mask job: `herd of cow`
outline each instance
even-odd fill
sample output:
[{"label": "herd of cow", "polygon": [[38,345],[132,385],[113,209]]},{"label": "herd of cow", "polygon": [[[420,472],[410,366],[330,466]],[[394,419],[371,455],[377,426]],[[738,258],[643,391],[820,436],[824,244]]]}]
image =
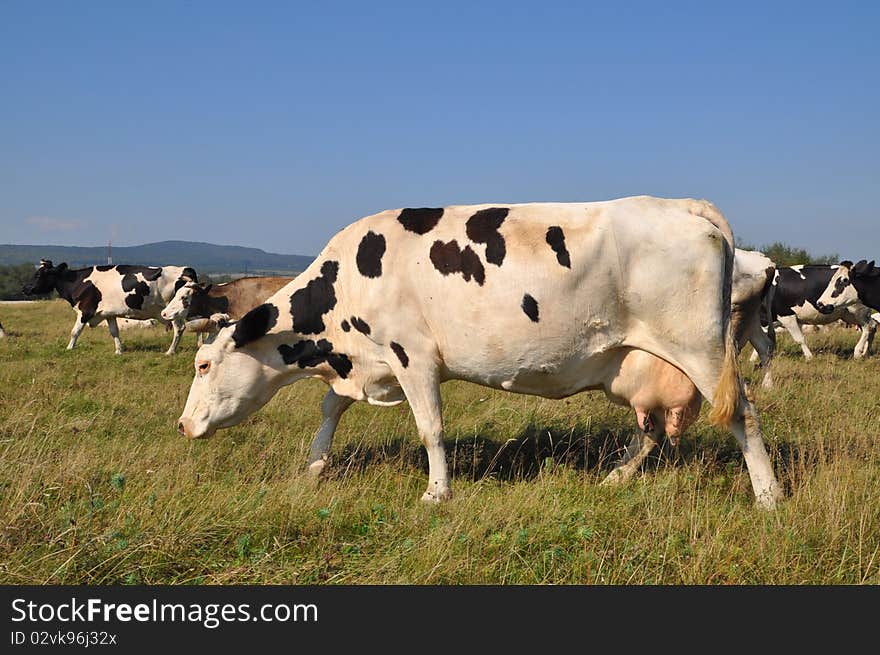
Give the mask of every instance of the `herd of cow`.
[{"label": "herd of cow", "polygon": [[770,508],[779,500],[780,489],[764,445],[760,423],[738,372],[737,353],[747,342],[753,345],[768,388],[777,325],[785,328],[811,359],[800,326],[841,320],[862,330],[853,357],[867,355],[880,318],[880,271],[872,262],[778,267],[762,253],[737,249],[727,219],[708,201],[641,197],[591,203],[544,203],[388,210],[359,220],[336,234],[305,272],[294,278],[245,278],[219,285],[200,284],[193,267],[109,265],[74,269],[43,260],[24,292],[43,295],[54,290],[77,311],[68,348],[73,349],[83,328],[106,321],[118,354],[123,352],[116,318],[157,319],[175,328],[168,354],[173,354],[186,327],[208,335],[196,354],[194,379],[177,429],[194,439],[237,424],[268,402],[280,388],[304,377],[320,377],[330,388],[322,404],[323,419],[310,448],[309,471],[317,476],[325,468],[339,418],[356,399],[383,406],[408,400],[429,459],[429,481],[423,500],[444,500],[451,495],[443,442],[439,384],[455,378],[514,392],[559,399],[589,389],[602,389],[611,400],[635,410],[638,428],[606,482],[626,481],[664,435],[674,441],[695,419],[704,398],[713,406],[708,420],[730,428],[742,449],[758,504]]}]

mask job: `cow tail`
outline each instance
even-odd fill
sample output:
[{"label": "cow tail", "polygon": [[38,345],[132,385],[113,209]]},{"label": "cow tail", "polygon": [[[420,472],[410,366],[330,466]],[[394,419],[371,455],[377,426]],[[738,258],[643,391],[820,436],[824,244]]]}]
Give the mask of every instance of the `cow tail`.
[{"label": "cow tail", "polygon": [[715,394],[708,420],[715,425],[725,427],[729,425],[733,418],[739,405],[741,384],[737,356],[737,350],[734,340],[731,322],[729,320],[725,333],[724,345],[725,351],[721,375]]},{"label": "cow tail", "polygon": [[731,317],[731,297],[730,293],[732,281],[733,257],[733,247],[725,240],[725,256],[727,272],[722,295],[722,305],[724,316],[724,351],[721,375],[715,393],[708,419],[714,425],[725,427],[729,425],[738,409],[742,387],[738,362],[738,349],[735,342]]}]

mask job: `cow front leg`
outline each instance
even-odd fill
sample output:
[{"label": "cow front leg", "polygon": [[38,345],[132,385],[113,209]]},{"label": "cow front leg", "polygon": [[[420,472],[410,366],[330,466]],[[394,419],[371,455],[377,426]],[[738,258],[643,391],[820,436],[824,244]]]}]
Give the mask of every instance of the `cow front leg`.
[{"label": "cow front leg", "polygon": [[429,467],[429,476],[428,487],[421,499],[426,502],[438,502],[448,500],[452,496],[444,449],[441,401],[439,378],[435,369],[413,371],[415,361],[408,361],[408,368],[398,368],[394,371],[411,408],[422,443],[427,451]]},{"label": "cow front leg", "polygon": [[340,396],[330,389],[322,402],[322,422],[311,444],[309,459],[307,465],[309,474],[318,478],[324,471],[332,445],[333,438],[340,419],[343,413],[353,404],[354,400],[344,396]]},{"label": "cow front leg", "polygon": [[624,483],[631,479],[635,472],[639,470],[642,463],[658,444],[661,436],[665,431],[664,418],[659,418],[655,414],[645,415],[644,420],[640,420],[639,428],[632,436],[622,456],[613,469],[602,482],[601,485],[614,485]]},{"label": "cow front leg", "polygon": [[730,427],[741,448],[746,464],[757,503],[761,507],[767,509],[774,509],[777,503],[782,497],[782,492],[774,472],[765,447],[759,420],[753,404],[741,394],[739,407]]},{"label": "cow front leg", "polygon": [[74,325],[71,331],[70,340],[67,347],[67,350],[72,350],[75,346],[79,337],[86,325],[80,312],[77,313]]},{"label": "cow front leg", "polygon": [[116,317],[109,317],[107,320],[108,330],[114,341],[115,349],[115,354],[119,355],[122,354],[123,350],[122,344],[119,335],[119,331]]},{"label": "cow front leg", "polygon": [[171,355],[175,354],[178,345],[185,328],[185,322],[181,319],[174,319],[173,326],[174,333],[171,345],[165,354],[167,355]]},{"label": "cow front leg", "polygon": [[873,319],[869,319],[868,323],[859,326],[861,334],[860,338],[855,347],[853,355],[854,359],[861,359],[870,353],[870,349],[876,332],[876,324]]},{"label": "cow front leg", "polygon": [[813,355],[806,343],[805,339],[797,319],[793,314],[792,316],[778,317],[778,320],[789,333],[794,341],[800,346],[806,360],[811,360]]}]

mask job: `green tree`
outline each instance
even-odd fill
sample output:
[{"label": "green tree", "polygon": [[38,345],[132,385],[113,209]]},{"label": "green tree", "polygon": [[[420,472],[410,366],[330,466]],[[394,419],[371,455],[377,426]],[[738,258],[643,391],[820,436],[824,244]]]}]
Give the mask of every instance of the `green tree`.
[{"label": "green tree", "polygon": [[15,265],[0,266],[0,300],[10,300],[31,299],[35,296],[27,296],[22,293],[22,286],[33,279],[35,267],[31,264],[19,264]]},{"label": "green tree", "polygon": [[756,248],[749,244],[740,244],[739,247],[745,250],[758,250],[767,256],[778,266],[789,266],[799,264],[838,264],[840,260],[836,253],[817,255],[810,253],[805,249],[792,246],[779,241]]}]

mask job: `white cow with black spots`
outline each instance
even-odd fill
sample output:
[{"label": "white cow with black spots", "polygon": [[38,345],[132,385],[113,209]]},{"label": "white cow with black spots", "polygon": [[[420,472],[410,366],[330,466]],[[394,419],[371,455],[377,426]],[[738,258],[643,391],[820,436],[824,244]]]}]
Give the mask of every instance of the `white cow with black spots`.
[{"label": "white cow with black spots", "polygon": [[[193,268],[177,266],[151,267],[123,265],[103,265],[71,270],[64,262],[55,267],[50,260],[42,260],[31,282],[23,288],[24,293],[38,295],[47,294],[54,290],[74,308],[76,317],[67,349],[72,350],[86,325],[93,327],[105,320],[115,345],[115,354],[122,354],[117,318],[122,317],[142,320],[153,318],[168,324],[161,317],[161,311],[174,296],[176,290],[187,283],[198,281]],[[174,333],[172,342],[166,354],[174,354],[185,327],[183,319],[173,321]]]},{"label": "white cow with black spots", "polygon": [[[429,481],[423,500],[438,501],[451,496],[443,439],[439,384],[452,378],[519,393],[560,399],[588,389],[602,389],[613,399],[636,408],[643,431],[607,480],[626,479],[649,444],[681,423],[701,395],[712,402],[711,421],[730,427],[742,449],[756,498],[763,507],[773,507],[781,492],[764,446],[758,418],[739,378],[731,320],[731,285],[734,251],[733,236],[725,219],[710,202],[690,199],[670,200],[643,196],[595,203],[496,204],[387,211],[361,219],[336,234],[306,271],[235,323],[222,328],[213,343],[200,347],[195,360],[195,375],[178,429],[190,438],[207,437],[219,429],[236,425],[268,402],[280,388],[305,377],[319,378],[331,387],[322,405],[323,421],[311,448],[310,469],[323,469],[339,418],[356,399],[383,406],[408,400],[429,459]],[[651,381],[656,371],[679,375],[674,394]]]}]

